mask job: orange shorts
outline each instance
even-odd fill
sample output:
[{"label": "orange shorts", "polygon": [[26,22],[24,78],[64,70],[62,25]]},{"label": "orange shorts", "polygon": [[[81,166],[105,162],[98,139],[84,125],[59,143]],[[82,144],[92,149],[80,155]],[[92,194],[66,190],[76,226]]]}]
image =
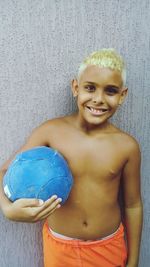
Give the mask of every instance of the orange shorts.
[{"label": "orange shorts", "polygon": [[44,267],[125,267],[126,260],[127,254],[125,242],[124,237],[124,228],[121,223],[117,231],[113,234],[103,239],[98,240],[94,241],[84,241],[75,239],[71,240],[66,240],[52,235],[49,229],[47,222],[43,225],[43,241],[44,263]]}]

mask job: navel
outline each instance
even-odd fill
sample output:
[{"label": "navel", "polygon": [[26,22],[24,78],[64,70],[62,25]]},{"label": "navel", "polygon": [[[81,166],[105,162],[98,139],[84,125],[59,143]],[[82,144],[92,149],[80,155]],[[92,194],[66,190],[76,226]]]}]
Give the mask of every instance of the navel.
[{"label": "navel", "polygon": [[83,221],[83,226],[87,227],[88,225],[87,221]]}]

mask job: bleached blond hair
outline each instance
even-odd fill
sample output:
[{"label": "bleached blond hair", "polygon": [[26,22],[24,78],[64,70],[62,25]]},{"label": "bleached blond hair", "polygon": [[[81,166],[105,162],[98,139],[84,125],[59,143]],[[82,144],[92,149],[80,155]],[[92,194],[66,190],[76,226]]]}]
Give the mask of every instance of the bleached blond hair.
[{"label": "bleached blond hair", "polygon": [[90,54],[80,65],[78,70],[78,74],[77,76],[78,80],[79,80],[82,73],[89,65],[93,65],[101,67],[109,68],[113,70],[116,70],[120,72],[122,77],[123,85],[125,85],[126,81],[126,70],[125,63],[122,57],[118,54],[116,50],[112,48],[105,48],[98,51],[96,51]]}]

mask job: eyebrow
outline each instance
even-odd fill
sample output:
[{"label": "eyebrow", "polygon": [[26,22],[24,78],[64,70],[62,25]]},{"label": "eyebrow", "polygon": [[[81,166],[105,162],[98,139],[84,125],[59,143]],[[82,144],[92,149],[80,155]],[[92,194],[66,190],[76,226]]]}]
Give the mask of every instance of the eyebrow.
[{"label": "eyebrow", "polygon": [[[118,86],[111,84],[109,84],[105,87],[112,87],[119,90],[120,88]],[[97,83],[89,81],[87,81],[83,83],[88,83],[94,85],[99,85]]]}]

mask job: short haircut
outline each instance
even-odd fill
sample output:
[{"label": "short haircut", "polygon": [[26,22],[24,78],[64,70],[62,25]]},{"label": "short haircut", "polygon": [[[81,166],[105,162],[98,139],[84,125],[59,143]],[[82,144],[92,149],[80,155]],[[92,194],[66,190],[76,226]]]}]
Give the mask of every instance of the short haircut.
[{"label": "short haircut", "polygon": [[122,57],[118,54],[116,50],[112,48],[105,48],[98,51],[96,51],[90,54],[80,65],[78,71],[78,81],[82,73],[89,65],[93,65],[101,67],[110,68],[110,69],[119,71],[121,74],[123,82],[123,85],[125,85],[126,81],[126,72],[125,63]]}]

